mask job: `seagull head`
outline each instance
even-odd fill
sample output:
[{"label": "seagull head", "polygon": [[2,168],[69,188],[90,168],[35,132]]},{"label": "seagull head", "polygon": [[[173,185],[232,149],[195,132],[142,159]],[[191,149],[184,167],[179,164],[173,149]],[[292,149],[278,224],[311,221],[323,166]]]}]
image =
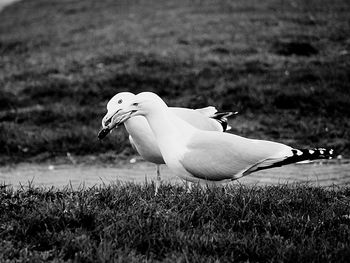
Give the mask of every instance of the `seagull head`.
[{"label": "seagull head", "polygon": [[112,97],[110,100],[107,104],[107,112],[105,116],[103,117],[102,121],[102,125],[103,129],[107,129],[110,131],[118,125],[118,121],[117,123],[114,118],[116,114],[126,106],[131,99],[135,97],[135,94],[128,92],[121,92]]},{"label": "seagull head", "polygon": [[114,112],[113,116],[111,116],[111,125],[117,126],[126,121],[130,118],[136,116],[145,116],[149,114],[154,111],[159,111],[159,107],[167,107],[164,101],[156,94],[152,92],[143,92],[128,98],[118,109],[119,110]]}]

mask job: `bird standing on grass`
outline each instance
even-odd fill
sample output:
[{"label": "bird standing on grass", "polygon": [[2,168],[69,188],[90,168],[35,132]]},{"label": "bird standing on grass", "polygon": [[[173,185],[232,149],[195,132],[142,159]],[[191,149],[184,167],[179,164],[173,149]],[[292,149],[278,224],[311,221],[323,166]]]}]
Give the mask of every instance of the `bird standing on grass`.
[{"label": "bird standing on grass", "polygon": [[[160,175],[159,166],[165,162],[158,146],[157,141],[146,119],[142,116],[138,116],[132,117],[127,114],[120,119],[118,123],[114,122],[114,116],[121,110],[128,106],[128,103],[134,99],[136,95],[129,92],[123,92],[115,95],[107,104],[107,112],[102,121],[102,129],[98,136],[101,140],[119,124],[123,123],[129,135],[129,139],[133,147],[144,159],[157,165],[156,194],[160,183]],[[227,123],[227,118],[235,113],[231,112],[218,112],[214,107],[210,106],[209,107],[193,110],[194,109],[171,107],[167,109],[174,115],[197,128],[203,130],[209,130],[219,132],[223,132],[231,128]]]},{"label": "bird standing on grass", "polygon": [[250,139],[232,134],[213,131],[206,131],[198,129],[178,117],[164,102],[158,95],[150,92],[143,92],[124,101],[123,106],[109,118],[114,125],[118,125],[135,116],[144,116],[148,122],[150,127],[153,132],[163,158],[168,167],[180,177],[190,182],[199,183],[213,184],[235,180],[254,172],[265,169],[281,166],[306,160],[323,159],[333,158],[333,150],[327,150],[322,148],[306,150],[299,150],[283,144],[271,141]]}]

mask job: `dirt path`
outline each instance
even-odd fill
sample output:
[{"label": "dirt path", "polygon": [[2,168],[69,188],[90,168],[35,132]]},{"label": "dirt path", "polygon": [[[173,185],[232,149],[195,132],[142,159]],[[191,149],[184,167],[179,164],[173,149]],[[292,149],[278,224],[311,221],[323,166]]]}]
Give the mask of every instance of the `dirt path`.
[{"label": "dirt path", "polygon": [[[57,166],[38,164],[22,164],[12,167],[0,167],[0,183],[12,186],[16,188],[22,185],[27,186],[31,182],[36,186],[50,187],[53,186],[60,188],[70,186],[77,188],[81,186],[90,187],[96,185],[110,184],[116,181],[141,183],[150,182],[155,180],[155,165],[145,162],[138,162],[134,164],[125,163],[113,166],[93,165],[57,165]],[[350,185],[350,161],[343,161],[341,162],[333,161],[319,163],[318,162],[306,164],[296,164],[283,167],[258,172],[233,182],[235,184],[258,185],[269,185],[283,183],[308,182],[314,185],[324,186],[339,185]],[[163,181],[167,183],[183,183],[180,179],[172,174],[164,165],[161,170]]]}]

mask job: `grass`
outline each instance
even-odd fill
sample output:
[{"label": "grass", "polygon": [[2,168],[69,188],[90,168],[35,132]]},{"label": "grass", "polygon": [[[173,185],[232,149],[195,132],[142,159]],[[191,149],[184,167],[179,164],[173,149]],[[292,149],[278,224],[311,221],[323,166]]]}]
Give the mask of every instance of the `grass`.
[{"label": "grass", "polygon": [[[125,130],[119,129],[101,143],[96,139],[107,101],[115,94],[122,91],[140,92],[146,90],[156,92],[171,105],[191,107],[217,106],[221,110],[239,110],[239,116],[231,121],[232,132],[249,137],[273,140],[299,147],[334,147],[339,154],[349,155],[350,151],[350,38],[350,5],[347,0],[240,0],[200,1],[178,0],[119,0],[26,0],[7,7],[0,15],[0,164],[17,162],[54,160],[68,152],[78,156],[97,155],[104,162],[113,161],[131,153]],[[116,185],[76,190],[43,189],[31,186],[16,190],[0,186],[0,261],[143,262],[347,262],[350,255],[350,187],[328,189],[304,185],[284,185],[264,187],[229,186],[224,193],[221,189],[195,189],[188,194],[182,187],[165,185],[160,190],[160,196],[154,197],[154,185]]]},{"label": "grass", "polygon": [[117,184],[113,185],[72,191],[68,188],[62,190],[37,188],[32,185],[15,190],[2,186],[0,193],[0,237],[0,261],[10,261],[101,262],[238,262],[347,262],[350,255],[350,188],[317,188],[306,185],[284,185],[264,187],[250,187],[238,186],[226,187],[225,192],[220,189],[205,189],[196,187],[190,192],[179,186],[162,185],[159,196],[154,197],[154,185]]},{"label": "grass", "polygon": [[25,0],[6,8],[0,16],[0,145],[0,163],[24,161],[40,161],[66,155],[67,151],[80,156],[110,152],[117,154],[129,149],[125,132],[121,129],[101,143],[95,138],[109,98],[120,91],[130,91],[136,93],[147,90],[156,92],[171,105],[191,107],[202,107],[211,104],[222,110],[239,110],[240,116],[231,122],[233,132],[244,136],[273,140],[299,147],[333,147],[341,154],[349,154],[350,82],[349,37],[350,33],[349,4],[346,0],[331,1],[327,0],[304,1],[300,0],[234,1],[185,1],[117,1],[69,0],[65,1]]}]

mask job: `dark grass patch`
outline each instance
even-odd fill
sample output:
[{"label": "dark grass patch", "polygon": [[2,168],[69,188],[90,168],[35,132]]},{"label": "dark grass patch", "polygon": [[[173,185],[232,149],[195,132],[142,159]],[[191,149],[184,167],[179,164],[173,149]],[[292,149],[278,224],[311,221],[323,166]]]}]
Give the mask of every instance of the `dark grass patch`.
[{"label": "dark grass patch", "polygon": [[[49,5],[46,1],[23,1],[7,8],[2,14],[0,20],[0,115],[2,134],[0,151],[17,160],[44,154],[55,155],[51,151],[56,147],[55,152],[62,153],[69,149],[81,154],[100,153],[111,147],[120,151],[129,146],[125,143],[117,145],[111,141],[94,142],[107,102],[114,94],[122,91],[141,92],[146,90],[156,92],[170,105],[195,108],[212,105],[222,110],[238,110],[240,114],[240,124],[234,121],[230,124],[244,136],[267,139],[278,139],[287,144],[318,146],[328,145],[350,152],[346,143],[350,135],[343,129],[349,118],[349,44],[347,38],[350,26],[347,16],[350,7],[345,0],[338,0],[331,4],[327,1],[262,1],[221,1],[217,4],[210,1],[162,1],[154,0],[141,2],[113,1],[73,1],[63,2],[51,0]],[[312,118],[328,126],[330,136],[324,136],[320,133],[303,136],[297,130],[301,123],[307,127],[304,131],[320,130]],[[37,145],[25,157],[17,158],[24,141],[26,146]],[[43,132],[46,136],[45,140],[35,137]],[[26,111],[38,105],[44,109]],[[96,148],[89,147],[92,141]]]},{"label": "dark grass patch", "polygon": [[26,45],[19,41],[3,41],[1,42],[0,43],[0,51],[2,54],[12,52],[19,53],[24,52],[28,50],[27,45]]},{"label": "dark grass patch", "polygon": [[5,110],[13,108],[19,106],[18,100],[15,95],[9,92],[4,91],[0,91],[0,110]]},{"label": "dark grass patch", "polygon": [[277,41],[273,44],[272,48],[273,52],[280,55],[289,56],[293,55],[302,56],[310,56],[318,54],[318,50],[311,44],[307,42],[293,42],[295,41],[287,42],[283,42]]},{"label": "dark grass patch", "polygon": [[22,40],[6,40],[0,41],[0,55],[7,55],[12,53],[15,54],[21,54],[29,52],[33,50],[39,50],[44,47],[50,44],[48,40],[40,39],[24,39]]},{"label": "dark grass patch", "polygon": [[1,240],[0,257],[5,260],[21,260],[25,258],[32,260],[74,260],[91,262],[122,259],[136,260],[187,261],[205,262],[224,261],[251,261],[318,262],[323,261],[346,262],[349,252],[350,229],[349,210],[350,190],[346,187],[329,189],[313,187],[306,185],[285,185],[266,187],[249,187],[239,186],[227,187],[225,191],[221,189],[203,189],[196,187],[189,193],[182,187],[166,185],[162,186],[158,196],[154,197],[154,186],[127,184],[76,190],[41,189],[31,186],[15,191],[3,186],[0,192],[0,207],[3,212],[0,216]]},{"label": "dark grass patch", "polygon": [[2,146],[0,150],[0,155],[4,160],[5,163],[12,160],[17,162],[25,160],[32,160],[40,161],[41,158],[32,158],[43,156],[45,160],[47,157],[64,156],[69,152],[76,155],[93,154],[97,154],[111,151],[117,154],[122,152],[127,146],[127,138],[126,133],[122,128],[107,137],[103,142],[97,139],[97,133],[99,126],[95,125],[95,128],[85,125],[76,126],[67,124],[62,127],[50,127],[41,129],[34,125],[28,126],[26,130],[21,129],[21,124],[10,124],[5,122],[0,125],[0,142]]}]

